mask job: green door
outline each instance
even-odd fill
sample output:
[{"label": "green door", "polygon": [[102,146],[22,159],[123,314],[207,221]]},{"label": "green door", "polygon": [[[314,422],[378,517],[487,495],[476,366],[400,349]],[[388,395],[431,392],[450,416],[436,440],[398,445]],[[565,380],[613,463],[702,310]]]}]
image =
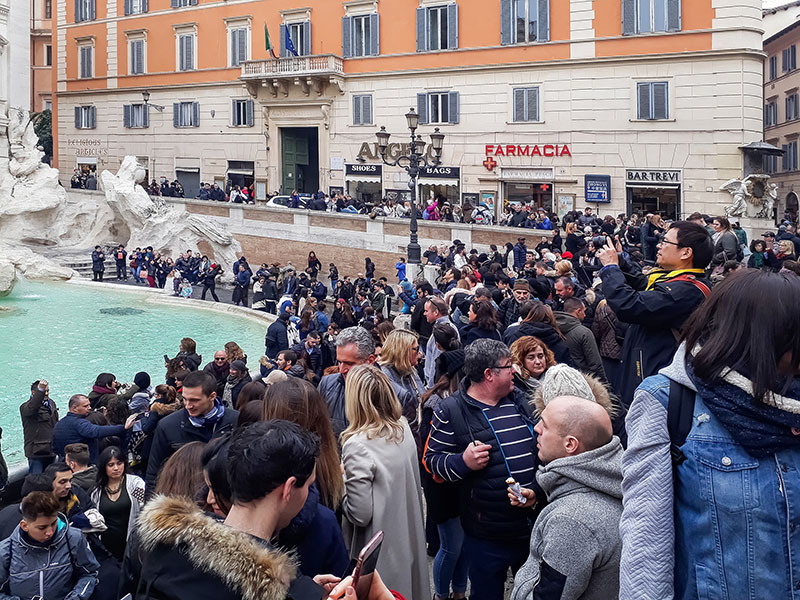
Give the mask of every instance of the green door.
[{"label": "green door", "polygon": [[284,194],[290,194],[294,188],[300,192],[304,191],[303,186],[303,167],[308,166],[309,162],[309,142],[308,137],[288,129],[282,129],[282,168],[283,178],[282,185]]}]

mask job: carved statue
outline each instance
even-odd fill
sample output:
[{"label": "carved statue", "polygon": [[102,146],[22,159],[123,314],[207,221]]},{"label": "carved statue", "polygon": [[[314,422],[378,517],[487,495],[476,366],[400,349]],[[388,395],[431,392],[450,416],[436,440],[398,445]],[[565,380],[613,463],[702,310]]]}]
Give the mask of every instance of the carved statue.
[{"label": "carved statue", "polygon": [[777,200],[778,194],[778,186],[774,183],[768,183],[765,188],[765,193],[761,210],[756,214],[756,218],[772,218],[774,205]]},{"label": "carved statue", "polygon": [[733,197],[733,203],[723,209],[728,217],[746,216],[746,199],[748,195],[746,180],[731,179],[720,187],[720,190],[728,191]]}]

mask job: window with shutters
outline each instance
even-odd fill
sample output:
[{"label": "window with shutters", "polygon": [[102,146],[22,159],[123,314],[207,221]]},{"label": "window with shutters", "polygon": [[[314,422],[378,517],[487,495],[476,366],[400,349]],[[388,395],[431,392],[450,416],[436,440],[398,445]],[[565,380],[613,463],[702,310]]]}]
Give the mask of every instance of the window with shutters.
[{"label": "window with shutters", "polygon": [[148,0],[124,0],[124,9],[125,15],[140,14],[148,12]]},{"label": "window with shutters", "polygon": [[778,76],[778,64],[777,55],[769,57],[769,80],[775,80]]},{"label": "window with shutters", "polygon": [[[798,102],[799,97],[797,93],[795,93],[786,97],[785,104],[786,111],[785,116],[786,122],[796,120],[800,117],[800,112]],[[776,125],[777,123],[777,117],[776,119]]]},{"label": "window with shutters", "polygon": [[80,129],[94,129],[96,126],[96,111],[94,106],[77,106],[75,109],[75,128]]},{"label": "window with shutters", "polygon": [[785,73],[790,72],[796,69],[797,67],[796,45],[792,45],[782,51],[782,71]]},{"label": "window with shutters", "polygon": [[767,127],[774,126],[778,124],[778,111],[777,102],[772,101],[764,105],[764,126]]},{"label": "window with shutters", "polygon": [[342,26],[342,36],[343,57],[348,58],[366,56],[376,56],[380,54],[379,43],[379,16],[376,12],[371,14],[362,14],[343,17]]},{"label": "window with shutters", "polygon": [[129,74],[134,75],[142,74],[146,73],[146,51],[145,40],[142,36],[138,38],[129,38],[128,45],[128,52]]},{"label": "window with shutters", "polygon": [[669,118],[668,82],[641,82],[637,84],[637,118],[641,120],[665,120]]},{"label": "window with shutters", "polygon": [[301,23],[292,23],[287,25],[292,42],[297,53],[300,56],[305,55],[310,45],[310,39],[307,41],[307,28],[305,22]]},{"label": "window with shutters", "polygon": [[229,29],[229,47],[230,51],[229,60],[230,67],[238,67],[245,61],[249,60],[250,48],[250,27],[233,27]]},{"label": "window with shutters", "polygon": [[643,33],[677,31],[681,31],[681,0],[622,0],[623,35],[627,35]]},{"label": "window with shutters", "polygon": [[458,5],[453,3],[437,6],[429,6],[417,8],[417,51],[437,51],[458,48]]},{"label": "window with shutters", "polygon": [[173,108],[173,121],[175,127],[199,127],[199,103],[189,101],[185,102],[174,103]]},{"label": "window with shutters", "polygon": [[149,127],[149,106],[142,103],[126,105],[123,106],[123,124],[125,128],[145,128]]},{"label": "window with shutters", "polygon": [[254,126],[254,101],[247,99],[234,99],[232,102],[232,126],[237,127],[250,127]]},{"label": "window with shutters", "polygon": [[92,43],[80,43],[78,47],[79,71],[79,78],[92,78],[94,75],[93,63],[94,53],[94,48]]},{"label": "window with shutters", "polygon": [[778,156],[774,155],[765,155],[763,158],[763,168],[765,173],[770,174],[775,174],[778,170]]},{"label": "window with shutters", "polygon": [[421,124],[459,124],[460,98],[459,92],[455,91],[449,92],[433,92],[417,94],[417,110]]},{"label": "window with shutters", "polygon": [[179,71],[190,71],[196,69],[195,57],[196,53],[196,33],[182,33],[177,36],[177,45],[178,49],[177,62]]},{"label": "window with shutters", "polygon": [[96,19],[96,5],[95,0],[75,0],[75,22],[82,22]]},{"label": "window with shutters", "polygon": [[539,87],[517,88],[513,89],[513,122],[535,122],[540,121],[539,114]]},{"label": "window with shutters", "polygon": [[781,145],[784,153],[782,159],[782,172],[798,170],[798,142],[796,141]]},{"label": "window with shutters", "polygon": [[501,15],[504,21],[501,26],[501,43],[506,44],[517,44],[549,40],[549,0],[501,0]]},{"label": "window with shutters", "polygon": [[198,0],[171,0],[171,8],[177,8],[190,6],[198,4]]},{"label": "window with shutters", "polygon": [[52,66],[52,45],[47,44],[49,45],[45,45],[45,65],[48,66]]},{"label": "window with shutters", "polygon": [[353,125],[373,125],[373,110],[372,95],[368,94],[362,94],[360,95],[353,95]]},{"label": "window with shutters", "polygon": [[44,0],[44,18],[47,19],[51,19],[52,17],[52,0]]}]

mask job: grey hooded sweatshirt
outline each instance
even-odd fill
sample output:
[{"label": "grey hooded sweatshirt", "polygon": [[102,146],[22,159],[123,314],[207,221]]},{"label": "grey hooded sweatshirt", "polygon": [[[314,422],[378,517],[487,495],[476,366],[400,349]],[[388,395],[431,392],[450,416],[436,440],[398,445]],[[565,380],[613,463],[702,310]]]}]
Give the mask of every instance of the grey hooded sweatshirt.
[{"label": "grey hooded sweatshirt", "polygon": [[539,469],[537,481],[547,495],[549,504],[545,506],[537,519],[532,532],[529,558],[516,574],[511,600],[530,600],[536,598],[571,600],[611,600],[618,597],[621,544],[619,532],[619,522],[622,512],[622,485],[621,462],[623,450],[618,438],[614,437],[610,443],[591,451],[555,460]]}]

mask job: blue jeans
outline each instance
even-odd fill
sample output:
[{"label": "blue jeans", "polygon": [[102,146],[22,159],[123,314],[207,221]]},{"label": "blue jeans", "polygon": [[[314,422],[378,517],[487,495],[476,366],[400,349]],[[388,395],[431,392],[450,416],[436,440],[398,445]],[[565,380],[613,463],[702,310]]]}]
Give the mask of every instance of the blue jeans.
[{"label": "blue jeans", "polygon": [[55,457],[53,455],[52,457],[40,458],[28,458],[29,468],[29,474],[38,474],[43,472],[45,468],[51,464],[55,461]]},{"label": "blue jeans", "polygon": [[434,588],[436,595],[445,598],[450,596],[451,581],[453,594],[461,594],[466,593],[468,569],[468,565],[466,553],[463,548],[464,534],[459,517],[455,517],[437,525],[440,541],[440,547],[433,562],[433,572]]},{"label": "blue jeans", "polygon": [[504,600],[504,587],[509,566],[514,574],[522,566],[529,556],[529,540],[493,541],[476,538],[465,534],[463,549],[469,565],[469,578],[471,586],[470,600]]}]

